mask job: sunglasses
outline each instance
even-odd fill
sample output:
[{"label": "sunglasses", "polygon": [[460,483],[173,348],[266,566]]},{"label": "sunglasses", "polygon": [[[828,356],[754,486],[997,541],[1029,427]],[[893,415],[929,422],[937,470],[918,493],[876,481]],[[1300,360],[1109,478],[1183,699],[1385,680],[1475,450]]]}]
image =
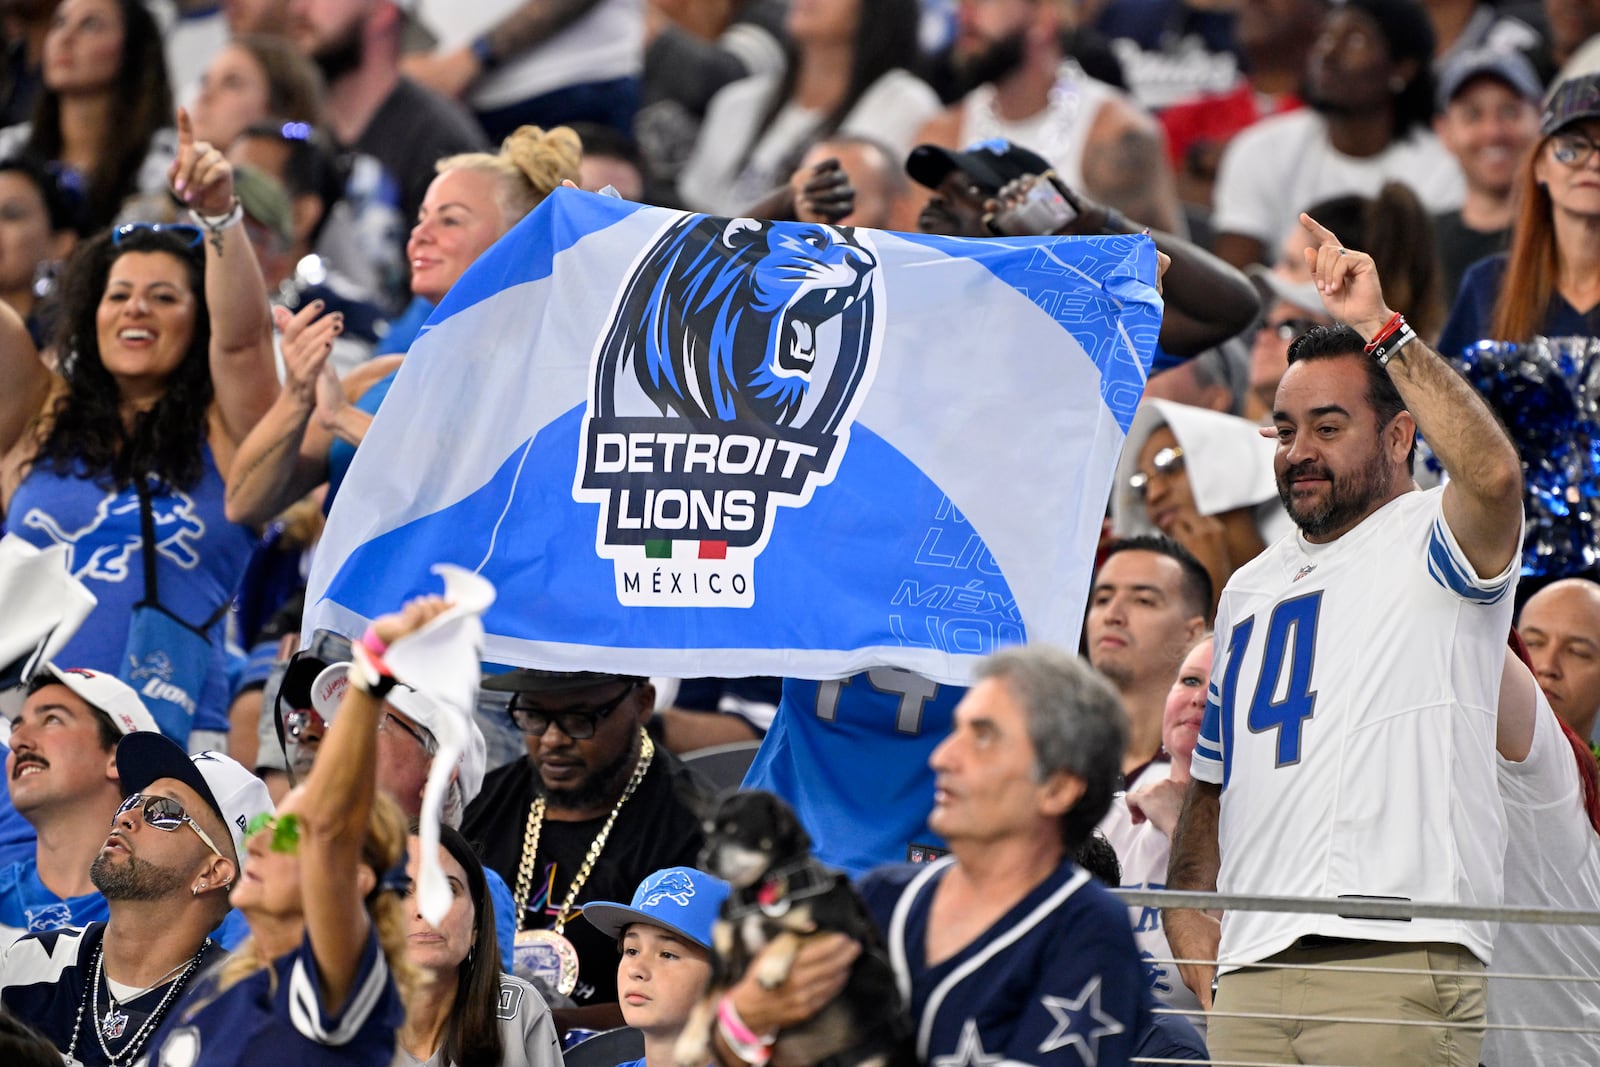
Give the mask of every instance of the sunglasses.
[{"label": "sunglasses", "polygon": [[1291,341],[1318,324],[1315,320],[1307,318],[1293,318],[1266,324],[1261,328],[1275,333],[1280,340],[1287,342]]},{"label": "sunglasses", "polygon": [[1128,485],[1135,495],[1142,499],[1147,491],[1149,483],[1155,475],[1168,476],[1184,468],[1184,450],[1180,447],[1174,446],[1161,449],[1156,453],[1151,462],[1154,469],[1154,475],[1141,471],[1131,475],[1128,480]]},{"label": "sunglasses", "polygon": [[130,223],[118,227],[113,231],[112,240],[113,245],[120,246],[127,238],[140,233],[164,233],[179,238],[190,248],[196,248],[201,245],[205,232],[197,226],[181,223]]},{"label": "sunglasses", "polygon": [[217,856],[226,858],[211,838],[178,801],[166,797],[134,793],[127,797],[116,811],[117,819],[139,808],[146,825],[167,832],[175,832],[186,823],[208,848]]},{"label": "sunglasses", "polygon": [[270,812],[261,812],[249,820],[245,829],[245,835],[247,839],[264,830],[271,832],[271,839],[268,847],[273,852],[291,854],[297,853],[300,842],[300,828],[298,816],[292,813],[278,816]]},{"label": "sunglasses", "polygon": [[595,736],[599,722],[611,713],[638,687],[638,683],[630,683],[621,693],[609,701],[587,707],[570,708],[557,711],[547,711],[539,708],[520,706],[514,698],[510,706],[510,716],[515,726],[525,734],[543,737],[552,723],[557,724],[564,735],[573,740],[585,740]]}]

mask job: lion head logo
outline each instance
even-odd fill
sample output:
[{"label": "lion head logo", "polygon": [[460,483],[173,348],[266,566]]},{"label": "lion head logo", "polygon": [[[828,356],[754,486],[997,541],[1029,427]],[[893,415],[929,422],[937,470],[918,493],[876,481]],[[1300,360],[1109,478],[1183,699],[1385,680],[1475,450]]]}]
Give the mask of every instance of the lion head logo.
[{"label": "lion head logo", "polygon": [[847,446],[855,414],[870,385],[883,328],[881,276],[869,233],[839,227],[675,215],[638,257],[617,292],[609,325],[597,342],[574,497],[602,504],[596,550],[615,561],[620,602],[641,605],[748,606],[753,596],[753,562],[766,544],[776,506],[805,506],[815,488],[831,481]]},{"label": "lion head logo", "polygon": [[658,906],[663,899],[671,900],[681,906],[687,907],[695,894],[695,887],[689,876],[680,870],[673,869],[661,873],[659,877],[645,887],[640,906],[647,907]]},{"label": "lion head logo", "polygon": [[[817,225],[776,226],[769,222],[689,216],[671,225],[634,271],[601,352],[596,393],[603,414],[620,414],[606,405],[618,396],[618,377],[631,370],[640,390],[664,413],[715,421],[747,420],[778,426],[806,426],[828,433],[838,425],[865,369],[874,312],[871,283],[878,259],[849,229]],[[836,336],[836,347],[822,351],[823,337]]]}]

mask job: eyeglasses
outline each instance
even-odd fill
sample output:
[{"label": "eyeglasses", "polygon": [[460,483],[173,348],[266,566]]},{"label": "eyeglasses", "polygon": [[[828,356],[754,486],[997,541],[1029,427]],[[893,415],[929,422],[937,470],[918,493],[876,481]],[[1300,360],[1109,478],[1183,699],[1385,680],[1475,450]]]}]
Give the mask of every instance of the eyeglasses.
[{"label": "eyeglasses", "polygon": [[1567,132],[1555,136],[1551,142],[1551,155],[1557,162],[1567,166],[1577,167],[1585,163],[1600,146],[1593,140],[1584,134],[1575,132]]},{"label": "eyeglasses", "polygon": [[190,248],[200,247],[205,232],[197,226],[181,223],[130,223],[118,227],[113,231],[112,240],[113,245],[120,246],[127,238],[140,233],[162,233],[169,234],[180,239]]},{"label": "eyeglasses", "polygon": [[279,816],[269,812],[261,812],[249,820],[245,829],[246,838],[252,837],[263,830],[271,831],[272,836],[268,847],[272,852],[291,854],[297,853],[300,842],[300,828],[298,816],[292,813]]},{"label": "eyeglasses", "polygon": [[115,813],[117,818],[139,808],[147,825],[166,832],[175,832],[186,823],[207,847],[219,857],[225,857],[211,838],[178,801],[166,797],[133,793],[126,798]]},{"label": "eyeglasses", "polygon": [[378,733],[388,733],[387,724],[392,722],[394,726],[414,739],[430,756],[437,753],[437,740],[427,731],[419,727],[415,727],[408,724],[391,712],[386,710],[378,725]]},{"label": "eyeglasses", "polygon": [[1129,487],[1140,499],[1144,496],[1148,488],[1149,483],[1154,475],[1168,476],[1184,468],[1184,450],[1180,447],[1175,446],[1160,449],[1151,460],[1155,475],[1138,472],[1129,477],[1128,482]]},{"label": "eyeglasses", "polygon": [[558,711],[548,711],[539,708],[518,706],[515,697],[510,707],[510,715],[515,726],[526,734],[542,737],[553,722],[558,725],[562,733],[572,740],[584,740],[594,737],[600,721],[616,709],[637,687],[637,683],[631,683],[621,693],[611,700],[587,707],[569,708]]},{"label": "eyeglasses", "polygon": [[1287,343],[1319,324],[1314,320],[1307,318],[1291,318],[1274,323],[1265,324],[1262,329],[1274,332],[1279,339]]}]

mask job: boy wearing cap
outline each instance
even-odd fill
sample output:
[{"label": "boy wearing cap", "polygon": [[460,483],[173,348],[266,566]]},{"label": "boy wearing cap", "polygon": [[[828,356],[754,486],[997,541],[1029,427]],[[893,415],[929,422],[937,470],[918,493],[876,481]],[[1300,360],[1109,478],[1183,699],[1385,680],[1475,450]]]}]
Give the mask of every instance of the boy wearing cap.
[{"label": "boy wearing cap", "polygon": [[0,870],[0,948],[26,933],[81,925],[107,917],[106,901],[91,882],[90,869],[123,796],[114,752],[121,737],[138,731],[159,732],[155,720],[133,689],[114,677],[97,671],[48,665],[32,681],[23,708],[11,722],[10,753],[5,765],[7,787],[14,808],[34,827],[38,840],[32,857]]},{"label": "boy wearing cap", "polygon": [[0,960],[0,1006],[40,1028],[70,1059],[86,1066],[133,1063],[195,976],[227,953],[210,935],[229,910],[228,892],[238,877],[246,824],[272,807],[265,785],[236,761],[220,753],[202,752],[190,758],[179,745],[150,730],[126,735],[115,749],[126,795],[91,866],[92,878],[109,905],[107,921],[90,923],[83,929],[28,934],[12,946]]},{"label": "boy wearing cap", "polygon": [[598,901],[585,906],[581,915],[604,934],[616,938],[622,955],[617,974],[617,986],[624,1021],[644,1034],[646,1056],[618,1067],[675,1067],[674,1046],[709,981],[712,927],[730,888],[724,881],[690,867],[672,867],[649,874],[634,893],[631,905]]}]

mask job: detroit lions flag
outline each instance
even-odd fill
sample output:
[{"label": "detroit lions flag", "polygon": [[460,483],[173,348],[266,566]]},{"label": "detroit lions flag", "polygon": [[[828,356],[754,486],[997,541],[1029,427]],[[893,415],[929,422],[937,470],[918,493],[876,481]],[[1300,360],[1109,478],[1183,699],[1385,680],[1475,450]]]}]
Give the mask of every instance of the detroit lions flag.
[{"label": "detroit lions flag", "polygon": [[487,657],[506,664],[675,676],[841,676],[877,665],[903,666],[944,682],[966,682],[974,658],[1027,639],[1075,647],[1113,467],[1147,375],[1161,317],[1153,242],[1144,236],[964,240],[679,213],[561,189],[468,269],[415,342],[339,493],[313,567],[305,626],[358,634],[371,618],[430,588],[429,568],[444,561],[482,573],[501,593],[485,617]]}]

